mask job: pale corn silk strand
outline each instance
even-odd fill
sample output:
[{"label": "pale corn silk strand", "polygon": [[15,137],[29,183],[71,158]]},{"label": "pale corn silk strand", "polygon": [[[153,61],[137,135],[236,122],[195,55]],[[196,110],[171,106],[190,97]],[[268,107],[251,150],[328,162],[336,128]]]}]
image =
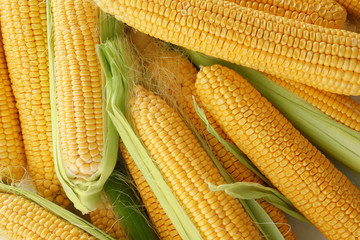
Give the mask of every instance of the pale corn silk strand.
[{"label": "pale corn silk strand", "polygon": [[26,161],[18,113],[14,96],[12,89],[5,57],[1,34],[0,35],[0,127],[0,180],[9,182],[13,182],[21,180],[24,177],[26,169]]},{"label": "pale corn silk strand", "polygon": [[95,2],[106,12],[115,15],[118,19],[143,32],[166,41],[197,51],[235,63],[273,74],[279,77],[301,82],[328,91],[349,95],[360,95],[360,67],[359,54],[360,38],[358,34],[342,30],[326,28],[269,14],[240,6],[227,1],[217,0],[210,1],[202,0],[181,1],[171,0],[166,1],[162,4],[152,1],[96,0]]},{"label": "pale corn silk strand", "polygon": [[[233,155],[207,131],[205,126],[198,116],[194,108],[192,95],[196,95],[194,83],[195,85],[197,70],[183,54],[179,51],[171,50],[168,45],[160,42],[138,33],[134,33],[132,38],[139,38],[134,41],[139,47],[144,64],[149,77],[146,82],[150,82],[157,86],[158,95],[162,96],[171,106],[175,106],[180,113],[185,117],[188,123],[193,125],[197,131],[201,134],[225,169],[238,181],[242,181],[262,183],[263,182]],[[263,200],[258,200],[261,205],[278,226],[285,239],[295,239],[290,227],[283,213],[270,204]],[[209,116],[210,123],[227,141],[232,140],[228,139],[212,117]],[[144,46],[143,42],[148,42],[148,46]],[[141,43],[137,43],[137,41],[143,41]]]},{"label": "pale corn silk strand", "polygon": [[[189,215],[194,221],[195,226],[197,227],[204,238],[213,238],[228,239],[235,238],[262,239],[259,232],[251,221],[241,204],[235,199],[223,192],[211,192],[206,182],[210,182],[217,185],[226,183],[216,167],[201,146],[185,123],[177,113],[172,109],[159,97],[137,85],[135,88],[134,96],[131,100],[131,111],[137,131],[146,146],[166,178],[169,184]],[[182,180],[185,176],[189,177],[187,181]],[[219,212],[222,208],[222,213]]]},{"label": "pale corn silk strand", "polygon": [[218,65],[204,67],[197,76],[196,88],[201,100],[224,130],[238,146],[264,174],[294,205],[301,212],[329,239],[358,239],[360,235],[360,191],[313,146],[264,98],[253,87],[234,71]]},{"label": "pale corn silk strand", "polygon": [[288,18],[300,21],[325,27],[342,29],[344,25],[347,17],[347,13],[344,7],[332,0],[290,0],[286,1],[280,0],[271,0],[273,1],[265,0],[229,0],[229,2],[233,2],[239,4],[240,6],[247,7],[266,12],[271,14]]},{"label": "pale corn silk strand", "polygon": [[48,61],[46,29],[46,5],[45,1],[30,0],[18,1],[14,1],[0,0],[1,20],[1,28],[5,53],[7,61],[9,74],[14,93],[17,108],[19,112],[19,117],[28,167],[28,170],[33,180],[38,193],[42,196],[64,207],[68,206],[70,202],[67,198],[56,175],[54,167],[52,151],[52,137],[50,113]]},{"label": "pale corn silk strand", "polygon": [[52,8],[54,23],[54,46],[56,75],[56,98],[61,151],[65,165],[68,170],[70,175],[79,178],[86,178],[92,176],[100,168],[103,155],[103,136],[102,87],[100,65],[96,53],[95,45],[99,43],[98,28],[99,10],[93,2],[89,0],[53,0]]}]

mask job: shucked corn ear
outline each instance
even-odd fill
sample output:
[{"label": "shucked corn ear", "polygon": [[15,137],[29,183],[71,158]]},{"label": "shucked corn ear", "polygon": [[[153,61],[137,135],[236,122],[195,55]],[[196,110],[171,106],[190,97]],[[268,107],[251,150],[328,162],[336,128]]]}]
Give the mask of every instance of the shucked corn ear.
[{"label": "shucked corn ear", "polygon": [[355,101],[348,96],[336,94],[324,91],[319,90],[309,86],[296,82],[290,82],[285,79],[281,79],[267,75],[268,78],[289,90],[302,98],[332,118],[357,131],[360,131],[360,104]]},{"label": "shucked corn ear", "polygon": [[106,12],[114,15],[120,20],[140,31],[150,35],[175,44],[238,64],[240,64],[293,81],[298,81],[328,91],[349,95],[360,95],[360,63],[358,57],[360,38],[358,34],[336,29],[325,28],[282,17],[271,15],[264,12],[242,7],[236,4],[221,0],[179,1],[175,0],[158,3],[152,1],[96,0],[95,2]]},{"label": "shucked corn ear", "polygon": [[218,185],[226,182],[199,143],[178,114],[165,103],[162,99],[138,85],[134,89],[134,96],[130,102],[131,106],[130,110],[134,120],[134,124],[141,138],[161,170],[168,183],[199,230],[201,235],[206,238],[228,239],[235,238],[261,239],[261,235],[252,222],[242,206],[239,202],[223,192],[211,192],[206,182],[208,182]]},{"label": "shucked corn ear", "polygon": [[0,213],[1,219],[0,224],[1,238],[4,234],[13,239],[39,239],[47,240],[62,239],[66,240],[73,239],[86,239],[113,240],[111,237],[82,218],[52,202],[48,201],[37,194],[24,189],[0,183]]},{"label": "shucked corn ear", "polygon": [[0,0],[1,18],[1,28],[5,53],[7,61],[9,73],[19,115],[28,169],[38,193],[42,196],[63,206],[68,206],[70,202],[66,197],[55,172],[52,147],[52,137],[50,104],[49,95],[49,79],[46,28],[46,10],[45,1],[14,1]]},{"label": "shucked corn ear", "polygon": [[100,65],[95,48],[100,42],[99,28],[103,27],[98,23],[111,24],[109,21],[100,19],[99,10],[94,3],[89,0],[65,1],[59,0],[47,1],[48,11],[49,46],[51,74],[50,83],[51,89],[50,93],[52,108],[53,136],[55,148],[55,157],[56,167],[59,173],[61,182],[67,195],[77,209],[84,213],[94,210],[100,197],[102,188],[115,166],[117,157],[118,135],[103,109],[104,92]]},{"label": "shucked corn ear", "polygon": [[[253,172],[244,165],[233,155],[213,136],[207,131],[205,126],[198,116],[193,105],[193,101],[192,96],[196,96],[195,85],[197,70],[185,56],[165,48],[152,39],[150,39],[149,45],[141,50],[141,55],[145,64],[148,73],[160,87],[160,93],[165,89],[164,96],[170,101],[175,101],[182,111],[199,133],[201,133],[206,140],[214,154],[224,167],[236,181],[245,182],[250,182],[263,183]],[[259,200],[259,202],[273,220],[278,223],[278,227],[286,239],[295,239],[295,237],[290,229],[284,214],[280,210],[263,200]],[[225,135],[215,122],[215,120],[210,116],[209,120],[213,126],[222,137]],[[147,37],[137,33],[134,37],[138,40],[142,38],[146,43]],[[135,165],[132,161],[130,165]],[[154,205],[152,202],[148,205]],[[142,178],[141,175],[137,178]],[[139,170],[133,170],[136,172]]]},{"label": "shucked corn ear", "polygon": [[229,2],[233,2],[238,4],[241,6],[251,8],[269,13],[277,16],[281,16],[292,19],[325,27],[334,28],[343,28],[346,20],[347,14],[346,10],[339,4],[332,0],[323,1],[317,0],[295,0],[283,1],[277,0],[273,1],[265,0],[229,0]]},{"label": "shucked corn ear", "polygon": [[1,34],[0,35],[0,179],[3,181],[10,181],[19,180],[24,176],[26,167],[26,162],[24,149],[19,120],[18,117],[18,111],[15,104],[15,100],[10,81],[4,51]]},{"label": "shucked corn ear", "polygon": [[218,65],[214,65],[210,67],[204,67],[199,73],[196,82],[197,93],[205,106],[227,134],[264,174],[294,205],[300,211],[329,239],[358,239],[360,235],[359,209],[360,191],[339,171],[330,163],[323,154],[314,147],[264,98],[244,79],[234,71]]},{"label": "shucked corn ear", "polygon": [[161,240],[162,239],[171,239],[178,240],[182,239],[179,234],[175,227],[162,207],[159,201],[156,197],[140,170],[137,166],[129,153],[123,144],[120,144],[120,150],[123,157],[127,165],[134,182],[136,185],[144,205]]}]

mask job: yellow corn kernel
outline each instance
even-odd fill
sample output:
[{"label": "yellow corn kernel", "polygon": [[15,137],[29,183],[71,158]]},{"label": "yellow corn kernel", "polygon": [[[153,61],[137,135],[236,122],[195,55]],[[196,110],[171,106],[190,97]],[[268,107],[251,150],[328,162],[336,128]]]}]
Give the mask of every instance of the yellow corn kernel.
[{"label": "yellow corn kernel", "polygon": [[155,0],[136,0],[132,1],[112,0],[97,0],[95,1],[104,11],[116,16],[120,20],[142,32],[171,43],[218,58],[249,67],[293,81],[297,81],[321,89],[332,92],[349,95],[360,95],[360,63],[359,54],[360,36],[354,33],[337,29],[326,28],[269,14],[222,0],[199,0],[183,1],[173,0],[161,3],[155,3]]},{"label": "yellow corn kernel", "polygon": [[228,0],[228,1],[236,3],[241,6],[251,8],[257,10],[263,11],[271,14],[288,18],[312,24],[319,25],[324,27],[335,28],[343,28],[346,20],[347,14],[346,10],[339,4],[332,0],[320,1],[322,0],[297,0],[281,1],[277,0],[273,1],[265,0]]},{"label": "yellow corn kernel", "polygon": [[219,65],[214,65],[210,67],[204,67],[199,73],[195,84],[199,98],[224,131],[251,160],[257,167],[294,205],[308,219],[330,240],[341,239],[360,239],[360,224],[358,220],[360,216],[360,191],[338,170],[331,164],[329,160],[304,137],[270,103],[243,78],[234,71]]},{"label": "yellow corn kernel", "polygon": [[360,2],[357,0],[334,0],[346,8],[347,11],[352,14],[358,17],[360,17]]},{"label": "yellow corn kernel", "polygon": [[181,238],[178,232],[165,212],[160,203],[151,189],[149,185],[127,150],[121,142],[120,149],[132,177],[140,195],[143,203],[156,230],[160,238],[164,240],[180,240]]},{"label": "yellow corn kernel", "polygon": [[55,172],[52,151],[52,139],[51,116],[49,90],[49,81],[46,24],[46,5],[45,1],[29,0],[14,1],[0,0],[1,18],[1,28],[6,58],[8,65],[9,74],[16,102],[16,106],[19,112],[19,116],[25,151],[29,172],[33,180],[38,193],[42,196],[64,207],[70,204],[69,200],[67,199],[58,179]]},{"label": "yellow corn kernel", "polygon": [[89,212],[90,221],[97,227],[116,239],[123,240],[129,239],[128,238],[125,232],[118,221],[116,217],[110,202],[108,200],[104,199],[103,199],[100,205],[96,210]]},{"label": "yellow corn kernel", "polygon": [[0,193],[0,231],[12,239],[34,239],[38,240],[61,239],[67,240],[70,239],[75,239],[94,240],[96,239],[74,225],[57,216],[24,197],[6,193]]},{"label": "yellow corn kernel", "polygon": [[99,42],[99,38],[97,30],[98,16],[98,10],[94,3],[89,0],[52,0],[52,6],[54,25],[54,49],[56,73],[56,102],[60,140],[64,163],[70,174],[78,178],[86,178],[91,176],[99,170],[101,164],[103,148],[103,123],[102,100],[101,69],[96,53],[95,47]]},{"label": "yellow corn kernel", "polygon": [[15,101],[10,81],[3,47],[1,33],[0,36],[0,180],[5,181],[20,180],[24,176],[26,167],[26,162],[24,149],[18,114],[18,111],[15,105]]},{"label": "yellow corn kernel", "polygon": [[212,192],[209,188],[207,182],[218,185],[226,183],[216,167],[205,151],[180,116],[159,97],[138,85],[134,89],[134,95],[130,101],[130,111],[133,118],[135,127],[140,137],[149,151],[162,172],[171,189],[172,189],[187,213],[204,238],[213,239],[229,239],[233,238],[256,239],[261,239],[261,235],[252,222],[242,206],[237,200],[222,192]]},{"label": "yellow corn kernel", "polygon": [[355,101],[348,96],[336,94],[316,89],[310,86],[305,85],[297,82],[291,82],[287,80],[278,78],[268,75],[267,77],[282,86],[299,96],[323,112],[330,117],[339,122],[357,131],[360,131],[360,104]]}]

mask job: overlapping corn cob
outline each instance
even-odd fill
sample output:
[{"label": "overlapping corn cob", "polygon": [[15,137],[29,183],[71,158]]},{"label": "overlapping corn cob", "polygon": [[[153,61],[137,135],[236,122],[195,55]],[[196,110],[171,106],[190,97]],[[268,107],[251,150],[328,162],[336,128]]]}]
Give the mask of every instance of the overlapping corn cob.
[{"label": "overlapping corn cob", "polygon": [[156,197],[140,170],[135,163],[131,157],[131,156],[123,144],[120,144],[120,150],[125,160],[131,175],[136,185],[144,205],[159,235],[160,239],[169,239],[180,240],[181,238],[178,232],[167,215],[164,210],[161,206],[159,201]]},{"label": "overlapping corn cob", "polygon": [[151,0],[124,1],[120,0],[96,0],[97,4],[106,12],[114,15],[120,20],[141,31],[150,35],[175,44],[238,64],[246,66],[293,81],[297,81],[324,90],[349,95],[360,95],[360,63],[358,57],[360,38],[357,34],[341,30],[326,28],[268,14],[225,1],[212,0],[188,1],[184,2],[175,0],[157,4]]},{"label": "overlapping corn cob", "polygon": [[199,97],[205,106],[225,132],[279,190],[329,239],[358,239],[360,235],[359,207],[360,191],[315,148],[268,102],[247,82],[235,72],[219,65],[214,65],[210,67],[204,67],[199,73],[195,84]]},{"label": "overlapping corn cob", "polygon": [[260,239],[260,234],[248,217],[242,206],[239,202],[223,192],[213,192],[209,190],[207,183],[212,183],[217,185],[225,183],[225,181],[218,171],[218,170],[197,141],[178,114],[165,103],[162,99],[138,85],[134,89],[135,96],[130,100],[131,108],[131,113],[134,120],[134,124],[140,137],[163,173],[170,187],[171,187],[186,211],[191,218],[203,237],[225,239],[231,238]]},{"label": "overlapping corn cob", "polygon": [[101,203],[99,207],[95,210],[89,213],[90,220],[95,226],[104,231],[114,238],[120,240],[120,239],[124,240],[128,238],[125,232],[118,221],[118,220],[115,215],[110,202],[106,199],[104,199]]},{"label": "overlapping corn cob", "polygon": [[291,82],[284,79],[281,79],[268,75],[270,79],[294,93],[302,98],[320,110],[337,121],[342,123],[347,126],[357,131],[360,131],[360,104],[356,102],[348,96],[336,94],[324,91],[319,90],[310,86],[305,85],[297,82]]},{"label": "overlapping corn cob", "polygon": [[24,176],[26,167],[26,161],[18,114],[18,111],[15,105],[15,101],[9,77],[4,51],[1,34],[0,35],[0,180],[5,181],[19,180]]},{"label": "overlapping corn cob", "polygon": [[360,2],[357,0],[334,0],[339,3],[346,8],[347,11],[352,14],[358,17],[360,17]]},{"label": "overlapping corn cob", "polygon": [[[191,63],[191,62],[179,53],[168,50],[163,46],[158,45],[154,40],[150,40],[148,46],[141,50],[142,57],[149,75],[153,78],[161,90],[164,96],[168,102],[174,102],[190,121],[195,128],[206,140],[215,155],[224,167],[236,181],[244,182],[250,182],[263,183],[253,172],[244,165],[232,154],[212,135],[207,131],[205,126],[198,116],[193,105],[192,95],[197,98],[195,90],[195,84],[197,69]],[[287,221],[283,213],[279,210],[263,200],[259,200],[260,204],[268,213],[271,218],[277,223],[280,230],[286,239],[294,239],[295,237],[287,225]],[[229,141],[228,139],[212,117],[207,114],[209,117],[208,119],[212,125],[222,137]],[[135,37],[144,39],[146,43],[146,36],[137,33]]]},{"label": "overlapping corn cob", "polygon": [[63,206],[69,206],[69,202],[64,193],[57,178],[54,167],[52,151],[52,134],[50,114],[49,86],[48,65],[46,26],[46,10],[44,1],[14,1],[0,0],[1,18],[1,28],[6,58],[10,77],[18,110],[29,173],[39,194]]},{"label": "overlapping corn cob", "polygon": [[52,7],[54,22],[54,46],[56,73],[56,96],[59,132],[64,163],[71,175],[81,178],[87,178],[93,175],[99,168],[101,164],[103,147],[103,123],[101,74],[100,65],[96,54],[95,45],[99,43],[99,38],[97,30],[98,16],[98,10],[94,4],[88,0],[65,1],[59,0],[52,0]]},{"label": "overlapping corn cob", "polygon": [[89,240],[96,239],[76,226],[57,216],[33,202],[22,196],[18,196],[14,194],[6,193],[0,193],[0,215],[1,219],[0,224],[0,231],[12,239],[35,239],[39,240],[62,239],[83,239]]},{"label": "overlapping corn cob", "polygon": [[241,6],[251,8],[257,10],[263,11],[274,15],[281,16],[292,19],[325,27],[334,28],[343,28],[344,24],[346,20],[347,13],[345,9],[339,4],[332,0],[323,1],[315,0],[296,0],[284,1],[276,0],[272,1],[264,0],[229,0],[229,2],[233,2],[238,4]]}]

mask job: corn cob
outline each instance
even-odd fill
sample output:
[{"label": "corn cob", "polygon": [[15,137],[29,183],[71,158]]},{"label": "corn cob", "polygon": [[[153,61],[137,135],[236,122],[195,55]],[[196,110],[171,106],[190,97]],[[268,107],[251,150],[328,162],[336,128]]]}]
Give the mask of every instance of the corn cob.
[{"label": "corn cob", "polygon": [[95,174],[101,165],[103,145],[103,126],[102,97],[101,76],[100,65],[96,55],[95,45],[99,43],[96,25],[98,21],[98,9],[88,0],[65,1],[59,0],[53,0],[52,8],[54,20],[54,48],[56,72],[56,101],[60,139],[64,163],[71,175],[81,178],[87,178]]},{"label": "corn cob", "polygon": [[339,171],[330,163],[323,154],[314,147],[264,98],[247,82],[235,72],[219,65],[214,65],[210,67],[204,67],[199,73],[195,85],[200,99],[208,110],[227,134],[264,174],[294,205],[300,211],[329,239],[358,239],[360,235],[359,210],[360,191]]},{"label": "corn cob", "polygon": [[160,238],[161,239],[169,239],[180,240],[181,238],[174,226],[162,207],[161,207],[160,203],[151,189],[149,185],[139,169],[131,157],[131,156],[123,144],[120,144],[120,150],[124,159],[125,160],[131,175],[136,185],[144,205],[151,219]]},{"label": "corn cob", "polygon": [[271,14],[288,18],[325,27],[334,28],[343,28],[346,20],[347,13],[345,9],[339,4],[334,1],[330,0],[326,1],[312,0],[305,0],[300,1],[296,0],[288,1],[281,1],[277,0],[273,1],[263,0],[229,0],[229,2],[233,2],[241,6],[251,8],[257,10],[263,11]]},{"label": "corn cob", "polygon": [[225,239],[237,237],[240,238],[257,239],[261,238],[260,234],[253,224],[240,203],[223,192],[212,192],[208,187],[207,183],[212,183],[217,185],[226,183],[211,160],[192,134],[178,114],[165,103],[162,99],[138,85],[134,89],[135,96],[130,101],[131,106],[130,111],[133,118],[135,127],[138,132],[140,137],[158,165],[167,181],[180,201],[198,229],[203,237],[208,238]]},{"label": "corn cob", "polygon": [[184,2],[175,0],[156,5],[154,1],[139,0],[135,1],[109,0],[96,0],[97,4],[106,12],[114,15],[119,19],[138,30],[150,35],[183,47],[197,51],[232,62],[259,70],[293,81],[297,81],[324,90],[349,95],[360,95],[360,85],[359,81],[360,65],[358,58],[358,51],[360,38],[357,34],[341,30],[326,28],[272,15],[224,1],[211,0],[189,1]]},{"label": "corn cob", "polygon": [[24,197],[13,194],[5,193],[0,193],[0,215],[1,219],[0,224],[0,231],[4,233],[12,239],[35,239],[39,240],[66,239],[96,239],[77,227],[62,219],[31,201]]},{"label": "corn cob", "polygon": [[[176,104],[190,121],[197,131],[203,135],[215,155],[222,165],[231,175],[236,181],[243,182],[254,182],[264,184],[255,174],[244,165],[219,142],[216,138],[207,131],[205,126],[198,116],[194,108],[192,96],[197,98],[194,85],[195,83],[197,71],[188,59],[178,53],[170,51],[159,45],[152,39],[147,47],[140,47],[142,57],[146,66],[146,69],[152,78],[160,85],[160,89],[165,91],[164,95],[168,102],[176,101]],[[259,200],[259,202],[273,220],[277,223],[280,230],[286,239],[295,239],[295,237],[290,229],[284,214],[279,210],[270,204],[263,200]],[[228,141],[228,139],[212,117],[207,114],[209,116],[208,120],[219,134]],[[146,36],[140,34],[136,34],[135,38],[139,39],[141,38],[146,40]]]},{"label": "corn cob", "polygon": [[360,131],[360,104],[356,102],[348,96],[336,94],[324,91],[319,90],[309,86],[296,82],[291,82],[284,79],[280,79],[269,75],[267,75],[268,78],[291,91],[305,100],[323,112],[337,121],[342,123],[347,126],[357,131]]},{"label": "corn cob", "polygon": [[0,135],[0,179],[3,181],[19,180],[24,176],[26,167],[26,161],[19,120],[18,117],[18,111],[15,105],[15,101],[10,81],[3,47],[1,33],[0,35]]},{"label": "corn cob", "polygon": [[360,17],[360,2],[357,0],[334,0],[346,8],[347,11],[352,14],[358,17]]},{"label": "corn cob", "polygon": [[1,18],[1,28],[3,36],[4,49],[8,65],[9,74],[13,89],[18,110],[29,173],[33,180],[38,193],[46,198],[63,206],[68,206],[70,202],[66,197],[55,172],[52,151],[52,133],[50,116],[49,85],[46,28],[46,10],[44,1],[14,1],[0,0]]},{"label": "corn cob", "polygon": [[118,221],[113,211],[112,207],[110,203],[107,199],[104,199],[101,203],[99,207],[95,210],[89,213],[90,220],[95,226],[104,231],[114,238],[117,239],[128,239],[128,238],[125,232]]}]

